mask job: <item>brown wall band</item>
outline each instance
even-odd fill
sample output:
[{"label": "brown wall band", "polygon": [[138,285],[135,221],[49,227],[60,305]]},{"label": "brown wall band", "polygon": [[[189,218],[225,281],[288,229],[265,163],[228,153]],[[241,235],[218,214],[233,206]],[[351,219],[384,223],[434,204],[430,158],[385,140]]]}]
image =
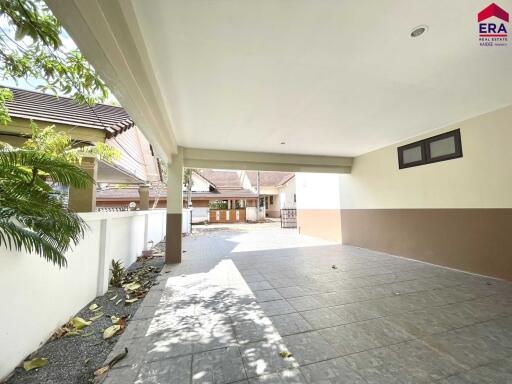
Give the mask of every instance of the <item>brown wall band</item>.
[{"label": "brown wall band", "polygon": [[341,225],[344,244],[357,246],[475,273],[512,280],[512,209],[342,209],[341,214]]},{"label": "brown wall band", "polygon": [[182,213],[167,213],[166,232],[166,244],[165,261],[167,264],[176,263],[180,263],[182,254]]}]

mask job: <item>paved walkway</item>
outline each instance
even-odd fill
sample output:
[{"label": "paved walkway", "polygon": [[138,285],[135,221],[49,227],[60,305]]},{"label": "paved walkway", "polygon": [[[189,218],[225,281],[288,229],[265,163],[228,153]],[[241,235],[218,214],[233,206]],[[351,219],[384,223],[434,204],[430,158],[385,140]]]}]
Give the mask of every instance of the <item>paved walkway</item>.
[{"label": "paved walkway", "polygon": [[[512,383],[512,284],[476,276],[352,247],[336,245],[270,226],[263,228],[255,225],[251,228],[239,228],[193,235],[185,240],[183,264],[164,268],[160,285],[153,288],[117,344],[112,357],[127,346],[130,354],[109,373],[105,384],[147,383],[283,383],[351,383],[430,383],[453,384]],[[280,352],[291,352],[291,357],[281,357]]]}]

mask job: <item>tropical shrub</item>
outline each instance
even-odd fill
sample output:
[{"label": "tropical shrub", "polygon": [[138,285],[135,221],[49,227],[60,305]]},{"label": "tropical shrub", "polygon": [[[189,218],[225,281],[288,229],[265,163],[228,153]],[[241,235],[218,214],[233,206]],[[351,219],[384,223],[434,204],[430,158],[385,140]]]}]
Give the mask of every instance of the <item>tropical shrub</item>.
[{"label": "tropical shrub", "polygon": [[95,182],[90,176],[77,165],[62,158],[39,151],[30,149],[16,149],[3,143],[0,148],[0,246],[19,251],[23,249],[28,252],[34,252],[61,267],[66,265],[66,260],[64,254],[72,244],[76,244],[84,235],[86,224],[78,215],[67,208],[60,197],[60,193],[51,188],[47,181],[52,181],[63,185],[84,188]]}]

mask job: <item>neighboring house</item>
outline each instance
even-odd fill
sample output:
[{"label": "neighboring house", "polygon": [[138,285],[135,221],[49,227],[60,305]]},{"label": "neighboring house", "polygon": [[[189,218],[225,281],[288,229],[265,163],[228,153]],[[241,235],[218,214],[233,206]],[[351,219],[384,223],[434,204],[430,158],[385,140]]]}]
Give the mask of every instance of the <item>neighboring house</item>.
[{"label": "neighboring house", "polygon": [[[266,217],[271,217],[276,218],[280,217],[281,209],[288,208],[295,208],[295,174],[287,172],[259,172],[260,198],[260,206],[265,206],[265,213]],[[258,172],[254,171],[242,172],[242,184],[257,193],[257,176]]]},{"label": "neighboring house", "polygon": [[[192,174],[193,185],[191,190],[192,206],[195,221],[204,221],[208,219],[208,210],[211,204],[217,204],[230,209],[236,207],[256,206],[256,194],[250,190],[242,188],[239,177],[235,171],[219,171],[199,170]],[[139,204],[139,196],[137,188],[133,186],[125,186],[122,188],[116,185],[110,185],[105,189],[98,191],[97,198],[97,204],[99,207],[112,208],[121,208],[126,207],[132,202]],[[150,190],[150,206],[161,207],[166,207],[167,203],[167,192],[166,188],[159,189],[155,188]],[[187,208],[187,190],[183,185],[183,207]]]},{"label": "neighboring house", "polygon": [[[193,184],[191,192],[193,222],[203,222],[213,218],[213,221],[256,221],[256,209],[257,195],[256,176],[257,172],[244,171],[198,169],[192,173]],[[265,207],[259,218],[268,217],[280,217],[280,208],[295,208],[295,178],[293,173],[273,172],[260,172],[260,207]],[[138,204],[139,200],[137,189],[133,187],[120,188],[114,185],[97,193],[97,206],[108,208],[121,208],[126,207],[132,202]],[[155,189],[150,190],[150,206],[163,207],[167,205],[167,190],[163,187],[161,190]],[[241,209],[245,211],[245,216],[240,216],[239,220],[233,219],[237,216],[232,216],[228,219],[224,216],[210,216],[210,212],[213,208],[221,211]],[[183,186],[183,207],[187,207],[187,191]]]},{"label": "neighboring house", "polygon": [[161,180],[157,158],[153,154],[151,146],[130,117],[122,107],[100,104],[92,106],[80,104],[70,98],[15,88],[10,88],[14,96],[12,102],[6,102],[12,121],[6,125],[0,125],[0,140],[15,146],[21,146],[31,135],[30,121],[34,122],[41,128],[48,126],[54,126],[56,131],[66,132],[76,142],[85,145],[91,145],[98,142],[106,143],[118,149],[121,153],[121,158],[110,163],[103,161],[97,162],[97,170],[96,181],[100,186],[104,183],[113,184],[128,184],[139,185]]}]

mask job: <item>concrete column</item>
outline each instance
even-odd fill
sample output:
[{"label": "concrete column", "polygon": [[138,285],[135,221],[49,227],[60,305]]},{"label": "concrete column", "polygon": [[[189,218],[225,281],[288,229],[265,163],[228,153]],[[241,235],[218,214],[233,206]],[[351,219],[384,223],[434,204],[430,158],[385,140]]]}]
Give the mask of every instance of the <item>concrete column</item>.
[{"label": "concrete column", "polygon": [[140,185],[139,188],[140,208],[140,210],[148,210],[149,208],[149,186],[147,185]]},{"label": "concrete column", "polygon": [[180,146],[176,155],[172,156],[170,164],[168,165],[167,198],[167,213],[166,236],[166,263],[180,263],[182,254],[182,221],[183,199],[182,182],[183,184],[183,154],[182,149]]},{"label": "concrete column", "polygon": [[[96,184],[92,184],[85,188],[81,189],[73,187],[69,187],[69,208],[77,212],[96,212]],[[97,179],[98,167],[97,159],[94,157],[83,157],[80,166],[94,179],[95,183]]]}]

